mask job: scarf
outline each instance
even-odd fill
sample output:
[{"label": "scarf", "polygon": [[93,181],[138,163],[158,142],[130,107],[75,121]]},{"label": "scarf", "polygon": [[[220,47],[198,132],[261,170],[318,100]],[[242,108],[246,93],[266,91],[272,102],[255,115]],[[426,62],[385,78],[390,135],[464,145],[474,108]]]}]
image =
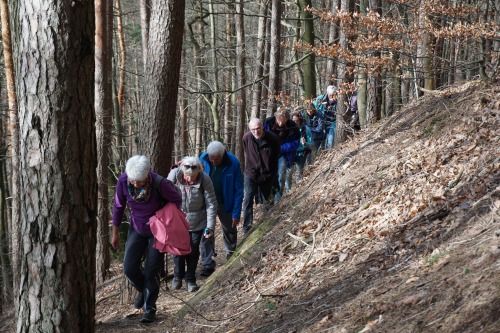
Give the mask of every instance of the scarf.
[{"label": "scarf", "polygon": [[151,192],[151,177],[149,174],[143,187],[136,187],[129,182],[127,180],[128,193],[132,199],[136,202],[144,202],[149,200]]}]

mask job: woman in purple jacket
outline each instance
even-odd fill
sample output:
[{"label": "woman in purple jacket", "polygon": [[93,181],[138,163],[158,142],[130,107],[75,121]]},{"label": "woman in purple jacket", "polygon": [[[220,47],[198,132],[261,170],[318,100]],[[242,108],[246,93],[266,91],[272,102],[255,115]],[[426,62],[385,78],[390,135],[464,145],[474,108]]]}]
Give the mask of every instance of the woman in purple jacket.
[{"label": "woman in purple jacket", "polygon": [[[147,323],[153,322],[156,318],[156,302],[159,292],[159,276],[161,267],[163,263],[163,254],[153,247],[154,237],[148,224],[149,218],[167,202],[171,202],[180,207],[182,201],[182,197],[173,184],[166,179],[162,180],[159,187],[159,191],[155,190],[155,180],[158,175],[150,171],[150,161],[146,156],[138,155],[132,157],[127,161],[125,171],[119,178],[117,182],[112,219],[113,231],[111,244],[116,251],[120,248],[119,227],[122,222],[125,208],[128,204],[130,211],[130,224],[125,248],[124,267],[124,273],[139,293],[134,305],[138,309],[143,308],[144,312],[140,322]],[[141,262],[144,255],[145,257],[144,269],[141,268]]]}]

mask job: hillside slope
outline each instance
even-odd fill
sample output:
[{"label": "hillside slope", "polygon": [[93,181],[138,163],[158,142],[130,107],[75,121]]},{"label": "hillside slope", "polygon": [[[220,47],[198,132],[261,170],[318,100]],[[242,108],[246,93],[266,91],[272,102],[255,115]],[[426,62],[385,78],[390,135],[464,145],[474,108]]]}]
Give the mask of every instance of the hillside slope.
[{"label": "hillside slope", "polygon": [[499,266],[500,148],[500,87],[476,82],[425,97],[334,150],[323,153],[309,170],[306,179],[269,212],[260,217],[260,226],[241,245],[238,254],[207,281],[202,291],[180,311],[181,320],[166,320],[161,329],[182,332],[486,332],[498,332],[500,312]]}]

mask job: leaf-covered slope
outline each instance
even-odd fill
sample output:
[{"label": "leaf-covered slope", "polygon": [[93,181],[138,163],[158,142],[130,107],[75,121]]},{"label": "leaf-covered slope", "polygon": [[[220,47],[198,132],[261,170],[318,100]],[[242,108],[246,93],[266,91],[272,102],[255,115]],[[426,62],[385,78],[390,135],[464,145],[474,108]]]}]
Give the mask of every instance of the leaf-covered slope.
[{"label": "leaf-covered slope", "polygon": [[425,97],[344,144],[318,156],[302,181],[268,212],[261,212],[259,219],[266,233],[253,232],[240,247],[239,253],[213,275],[197,298],[181,311],[183,319],[165,323],[173,330],[191,332],[369,332],[495,332],[498,328],[496,321],[500,310],[499,287],[499,239],[500,175],[500,86],[473,83]]}]

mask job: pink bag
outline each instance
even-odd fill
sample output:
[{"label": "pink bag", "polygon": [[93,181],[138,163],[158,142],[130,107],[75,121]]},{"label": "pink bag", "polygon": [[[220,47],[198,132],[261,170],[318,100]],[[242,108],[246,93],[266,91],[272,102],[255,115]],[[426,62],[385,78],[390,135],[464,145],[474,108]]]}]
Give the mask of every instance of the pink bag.
[{"label": "pink bag", "polygon": [[185,213],[178,209],[176,205],[172,203],[167,203],[164,207],[159,210],[150,218],[148,223],[150,227],[155,239],[153,247],[157,249],[161,252],[166,252],[175,255],[186,255],[191,252],[189,228],[190,227],[189,223],[186,219]]}]

